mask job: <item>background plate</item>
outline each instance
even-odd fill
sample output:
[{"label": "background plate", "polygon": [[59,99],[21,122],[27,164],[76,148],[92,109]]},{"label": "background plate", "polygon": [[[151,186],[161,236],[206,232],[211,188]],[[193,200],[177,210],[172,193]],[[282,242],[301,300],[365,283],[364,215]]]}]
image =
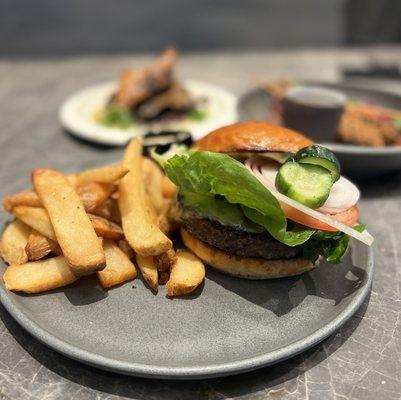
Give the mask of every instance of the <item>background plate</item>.
[{"label": "background plate", "polygon": [[[214,377],[244,372],[277,362],[294,355],[314,345],[332,333],[348,319],[359,307],[369,291],[373,270],[373,259],[371,251],[368,247],[355,242],[341,265],[328,265],[324,263],[313,271],[298,277],[266,281],[248,281],[227,276],[208,268],[206,282],[196,293],[187,298],[170,300],[165,297],[165,287],[156,296],[138,279],[106,292],[99,287],[94,277],[87,277],[64,289],[41,295],[22,295],[6,291],[2,283],[0,287],[1,302],[14,318],[35,337],[52,348],[72,358],[97,367],[121,373],[147,377],[188,379]],[[4,271],[5,265],[1,264],[0,268]]]},{"label": "background plate", "polygon": [[[382,174],[401,170],[401,146],[396,147],[392,146],[376,148],[336,143],[321,143],[333,150],[340,160],[343,171],[348,175],[355,177],[377,176]],[[401,110],[401,96],[372,89],[354,86],[351,84],[336,84],[321,82],[299,82],[316,86],[328,87],[342,91],[351,101],[360,101],[373,103],[382,106]],[[260,88],[251,91],[245,94],[239,99],[238,106],[238,113],[240,120],[244,121],[254,119],[270,120],[274,121],[275,118],[273,97]]]},{"label": "background plate", "polygon": [[133,136],[141,136],[150,131],[171,130],[185,130],[191,132],[194,138],[198,139],[218,127],[232,123],[237,120],[237,97],[228,91],[216,85],[192,80],[187,80],[182,83],[194,99],[207,98],[207,110],[208,116],[202,121],[181,120],[159,123],[136,124],[131,128],[122,130],[117,128],[105,127],[95,122],[94,117],[96,113],[103,109],[116,89],[116,82],[104,83],[84,89],[70,96],[62,105],[59,112],[59,118],[62,126],[72,134],[82,139],[100,144],[120,146],[125,145]]}]

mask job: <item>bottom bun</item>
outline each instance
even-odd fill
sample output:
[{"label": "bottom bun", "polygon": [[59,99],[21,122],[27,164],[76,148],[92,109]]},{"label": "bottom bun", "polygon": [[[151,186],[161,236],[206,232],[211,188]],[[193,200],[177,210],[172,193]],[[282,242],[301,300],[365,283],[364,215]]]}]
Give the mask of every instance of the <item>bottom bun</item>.
[{"label": "bottom bun", "polygon": [[237,277],[248,279],[269,279],[276,278],[299,275],[314,268],[317,265],[301,257],[289,259],[268,260],[259,258],[244,258],[236,256],[220,250],[205,243],[199,240],[190,234],[181,227],[181,233],[182,239],[186,247],[190,250],[207,264],[227,274]]}]

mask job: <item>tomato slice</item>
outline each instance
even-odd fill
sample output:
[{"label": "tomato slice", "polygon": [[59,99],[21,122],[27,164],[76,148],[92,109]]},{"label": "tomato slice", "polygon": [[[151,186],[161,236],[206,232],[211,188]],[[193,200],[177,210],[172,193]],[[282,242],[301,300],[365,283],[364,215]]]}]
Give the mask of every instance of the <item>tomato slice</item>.
[{"label": "tomato slice", "polygon": [[[284,203],[280,202],[280,204],[287,218],[293,221],[308,227],[319,230],[330,231],[338,231],[338,229],[334,228],[329,225],[298,210]],[[359,213],[358,207],[355,205],[350,208],[342,212],[334,214],[327,214],[332,218],[348,226],[354,226],[358,223]]]}]

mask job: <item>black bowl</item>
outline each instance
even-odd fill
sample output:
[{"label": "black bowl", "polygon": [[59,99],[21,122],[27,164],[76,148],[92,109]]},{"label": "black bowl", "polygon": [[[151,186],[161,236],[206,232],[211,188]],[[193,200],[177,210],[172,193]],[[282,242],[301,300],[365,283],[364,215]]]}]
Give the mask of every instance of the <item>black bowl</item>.
[{"label": "black bowl", "polygon": [[320,87],[304,86],[297,86],[288,90],[283,99],[283,117],[284,125],[292,129],[307,135],[316,141],[331,141],[335,139],[341,116],[345,109],[346,97],[342,92],[330,89]]}]

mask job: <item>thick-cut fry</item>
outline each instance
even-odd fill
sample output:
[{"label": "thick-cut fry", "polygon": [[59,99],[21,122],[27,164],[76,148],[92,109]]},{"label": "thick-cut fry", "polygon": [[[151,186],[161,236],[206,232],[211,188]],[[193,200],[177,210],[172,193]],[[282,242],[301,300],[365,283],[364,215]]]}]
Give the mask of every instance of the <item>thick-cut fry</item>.
[{"label": "thick-cut fry", "polygon": [[[57,240],[51,221],[47,212],[43,207],[36,207],[18,206],[13,208],[12,212],[15,217],[23,221],[27,225],[34,229],[46,237],[56,242]],[[123,232],[120,226],[103,218],[93,215],[89,215],[93,228],[98,236],[117,240],[123,237]]]},{"label": "thick-cut fry", "polygon": [[177,187],[168,177],[164,175],[162,181],[162,193],[165,198],[173,198],[177,191]]},{"label": "thick-cut fry", "polygon": [[49,215],[57,240],[68,263],[76,274],[83,275],[105,268],[105,255],[101,244],[80,199],[74,188],[62,174],[56,171],[49,169],[38,169],[33,171],[33,182],[35,189],[39,196]]},{"label": "thick-cut fry", "polygon": [[12,213],[15,217],[19,219],[29,226],[48,238],[54,241],[57,241],[57,239],[47,211],[41,207],[17,206],[13,208]]},{"label": "thick-cut fry", "polygon": [[155,162],[148,158],[144,157],[142,160],[142,165],[143,181],[145,185],[146,192],[147,192],[150,198],[154,208],[158,214],[162,211],[165,206],[165,200],[162,193],[162,186],[163,174],[159,167],[157,166]]},{"label": "thick-cut fry", "polygon": [[102,287],[106,289],[111,287],[136,278],[137,274],[136,269],[134,265],[127,256],[118,246],[115,242],[106,239],[103,243],[104,250],[106,258],[106,267],[102,271],[96,272]]},{"label": "thick-cut fry", "polygon": [[15,220],[8,225],[3,234],[0,240],[0,253],[4,260],[8,263],[17,265],[26,263],[28,261],[28,257],[25,251],[25,247],[27,243],[31,230],[31,228],[19,220]]},{"label": "thick-cut fry", "polygon": [[119,206],[121,214],[123,228],[126,238],[136,253],[145,256],[151,256],[158,255],[172,248],[172,243],[168,237],[164,234],[160,230],[149,214],[145,198],[145,191],[143,187],[141,173],[142,145],[139,139],[133,139],[128,146],[124,155],[124,166],[131,171],[121,180],[119,187]]},{"label": "thick-cut fry", "polygon": [[172,267],[169,280],[167,283],[167,294],[171,297],[187,294],[193,292],[203,281],[205,277],[205,268],[201,260],[191,253],[183,250],[177,250],[177,262]]},{"label": "thick-cut fry", "polygon": [[170,215],[171,205],[172,199],[165,199],[165,202],[164,207],[161,211],[157,217],[156,222],[159,227],[159,228],[163,233],[168,234],[178,229],[179,225],[177,221]]},{"label": "thick-cut fry", "polygon": [[97,215],[88,214],[88,215],[97,235],[101,237],[116,240],[123,239],[124,235],[122,228],[117,224]]},{"label": "thick-cut fry", "polygon": [[57,243],[34,230],[30,233],[25,249],[29,261],[36,261],[41,259],[45,257],[51,253],[55,253],[60,256],[62,253],[58,243]]},{"label": "thick-cut fry", "polygon": [[174,250],[171,249],[166,252],[154,257],[154,262],[156,265],[158,272],[158,282],[160,286],[166,284],[170,277],[170,272],[172,267],[175,263],[177,261],[177,257]]},{"label": "thick-cut fry", "polygon": [[157,267],[152,256],[143,256],[136,253],[136,258],[137,264],[141,272],[144,279],[147,283],[154,291],[158,292],[158,274]]},{"label": "thick-cut fry", "polygon": [[3,206],[6,211],[11,212],[14,207],[17,206],[22,205],[34,207],[41,207],[42,205],[40,200],[36,192],[32,191],[23,191],[10,196],[6,196],[3,201]]},{"label": "thick-cut fry", "polygon": [[76,190],[81,200],[84,205],[85,210],[88,212],[92,212],[98,208],[108,199],[115,189],[115,185],[108,183],[89,182],[78,186]]},{"label": "thick-cut fry", "polygon": [[118,203],[115,199],[111,198],[108,199],[108,200],[95,210],[91,214],[97,215],[112,221],[114,222],[121,223],[121,217],[120,212],[118,207]]},{"label": "thick-cut fry", "polygon": [[[92,212],[101,206],[110,196],[113,192],[115,188],[113,184],[91,182],[78,186],[77,191],[84,206],[84,207],[87,212]],[[38,195],[33,191],[23,191],[10,196],[6,196],[3,202],[3,206],[6,211],[11,212],[14,207],[19,206],[43,207],[42,203]]]},{"label": "thick-cut fry", "polygon": [[26,263],[21,265],[12,265],[7,268],[3,276],[5,287],[9,290],[16,291],[20,291],[28,293],[38,293],[54,289],[65,286],[75,281],[77,278],[71,271],[64,257],[62,256],[39,261]]},{"label": "thick-cut fry", "polygon": [[124,239],[122,239],[118,241],[118,245],[121,250],[126,254],[129,259],[131,259],[133,258],[135,254],[134,250],[130,247],[129,243]]},{"label": "thick-cut fry", "polygon": [[122,164],[117,164],[109,166],[90,169],[78,174],[77,179],[77,184],[81,184],[91,182],[109,183],[113,183],[117,181],[127,174],[129,170]]}]

